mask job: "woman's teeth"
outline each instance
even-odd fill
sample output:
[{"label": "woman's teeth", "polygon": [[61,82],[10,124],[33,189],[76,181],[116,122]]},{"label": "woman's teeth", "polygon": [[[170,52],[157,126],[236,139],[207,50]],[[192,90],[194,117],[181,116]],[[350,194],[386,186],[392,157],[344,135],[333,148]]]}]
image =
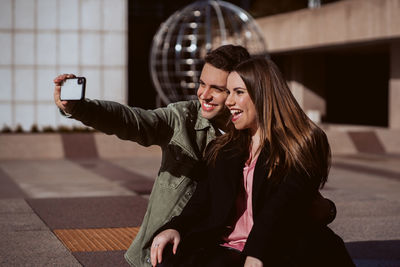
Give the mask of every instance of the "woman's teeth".
[{"label": "woman's teeth", "polygon": [[231,114],[233,115],[237,115],[243,112],[244,111],[238,110],[231,110]]}]

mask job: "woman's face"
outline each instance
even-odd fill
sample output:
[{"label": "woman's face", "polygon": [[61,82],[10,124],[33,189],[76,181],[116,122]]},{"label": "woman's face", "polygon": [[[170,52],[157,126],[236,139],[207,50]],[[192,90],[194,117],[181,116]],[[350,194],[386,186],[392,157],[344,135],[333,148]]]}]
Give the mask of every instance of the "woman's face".
[{"label": "woman's face", "polygon": [[258,126],[257,119],[257,115],[254,103],[252,101],[245,85],[238,73],[234,72],[229,74],[227,81],[227,88],[229,92],[228,98],[226,99],[225,104],[229,109],[232,115],[231,119],[234,124],[235,128],[239,130],[247,129],[249,128],[254,134],[257,130]]}]

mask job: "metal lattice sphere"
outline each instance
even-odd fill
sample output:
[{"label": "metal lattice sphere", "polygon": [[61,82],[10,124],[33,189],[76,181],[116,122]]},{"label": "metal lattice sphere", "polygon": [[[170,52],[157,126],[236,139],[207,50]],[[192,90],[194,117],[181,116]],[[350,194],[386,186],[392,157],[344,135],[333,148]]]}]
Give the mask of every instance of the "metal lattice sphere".
[{"label": "metal lattice sphere", "polygon": [[230,44],[241,45],[247,48],[250,54],[255,55],[266,54],[266,49],[264,41],[260,31],[253,18],[244,10],[228,2],[212,0],[204,0],[202,1],[197,1],[176,12],[171,16],[160,27],[153,40],[150,56],[150,70],[153,82],[161,100],[165,103],[168,103],[183,100],[195,99],[197,86],[203,63],[203,59],[207,52],[220,46],[226,44]]}]

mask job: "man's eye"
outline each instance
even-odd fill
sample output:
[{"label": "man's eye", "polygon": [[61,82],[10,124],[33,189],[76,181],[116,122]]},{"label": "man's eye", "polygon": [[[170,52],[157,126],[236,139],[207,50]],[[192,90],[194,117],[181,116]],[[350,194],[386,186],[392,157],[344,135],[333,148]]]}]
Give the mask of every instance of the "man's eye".
[{"label": "man's eye", "polygon": [[212,86],[211,89],[212,91],[217,93],[221,92],[221,88],[215,87]]}]

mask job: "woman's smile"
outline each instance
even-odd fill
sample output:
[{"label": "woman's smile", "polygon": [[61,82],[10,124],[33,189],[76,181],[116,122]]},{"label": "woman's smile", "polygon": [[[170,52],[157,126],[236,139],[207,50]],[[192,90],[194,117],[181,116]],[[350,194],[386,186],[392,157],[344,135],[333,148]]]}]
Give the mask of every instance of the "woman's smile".
[{"label": "woman's smile", "polygon": [[252,100],[244,82],[237,72],[233,72],[229,74],[227,82],[227,88],[229,92],[228,98],[226,99],[225,104],[229,109],[232,115],[231,119],[234,124],[236,129],[241,130],[246,129],[250,129],[255,132],[258,128],[257,117],[256,113],[255,106]]},{"label": "woman's smile", "polygon": [[232,115],[232,122],[234,122],[238,120],[241,116],[243,112],[243,111],[236,109],[231,109],[230,111]]}]

